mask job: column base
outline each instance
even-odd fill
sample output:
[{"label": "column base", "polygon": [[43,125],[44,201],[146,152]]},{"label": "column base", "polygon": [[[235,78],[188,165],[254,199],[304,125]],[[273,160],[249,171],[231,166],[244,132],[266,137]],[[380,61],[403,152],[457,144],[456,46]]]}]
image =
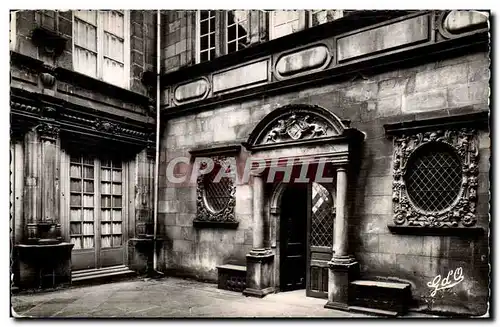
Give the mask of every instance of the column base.
[{"label": "column base", "polygon": [[357,279],[359,275],[359,263],[351,256],[334,256],[328,264],[329,268],[329,274],[328,301],[324,308],[344,310],[348,310],[349,300],[349,283],[353,280]]},{"label": "column base", "polygon": [[246,284],[247,288],[242,293],[247,296],[263,297],[268,294],[274,292],[273,282],[274,254],[270,249],[252,249],[248,255],[247,253],[247,269]]}]

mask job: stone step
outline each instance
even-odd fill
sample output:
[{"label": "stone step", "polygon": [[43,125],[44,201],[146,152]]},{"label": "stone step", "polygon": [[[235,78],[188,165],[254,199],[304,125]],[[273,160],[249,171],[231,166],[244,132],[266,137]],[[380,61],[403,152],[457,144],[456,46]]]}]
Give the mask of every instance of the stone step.
[{"label": "stone step", "polygon": [[380,316],[387,316],[394,317],[398,315],[398,312],[394,311],[384,310],[371,308],[355,306],[349,306],[349,311],[362,313]]},{"label": "stone step", "polygon": [[90,269],[72,272],[72,283],[92,280],[121,277],[126,277],[131,276],[136,274],[136,272],[123,265],[119,265],[121,266],[116,266],[103,268],[99,269]]},{"label": "stone step", "polygon": [[349,308],[353,307],[362,310],[368,311],[374,314],[389,316],[401,315],[406,313],[411,299],[411,285],[408,283],[371,280],[355,280],[350,283],[349,288]]}]

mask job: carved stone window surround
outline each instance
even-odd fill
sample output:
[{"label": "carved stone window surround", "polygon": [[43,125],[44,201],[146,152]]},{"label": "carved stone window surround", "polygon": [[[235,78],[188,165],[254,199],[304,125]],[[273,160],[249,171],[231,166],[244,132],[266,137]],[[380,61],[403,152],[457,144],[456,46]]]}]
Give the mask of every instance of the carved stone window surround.
[{"label": "carved stone window surround", "polygon": [[[393,138],[394,145],[393,168],[393,221],[388,224],[388,228],[395,233],[411,233],[432,235],[449,234],[465,234],[476,235],[484,230],[476,225],[477,219],[477,188],[479,172],[478,167],[478,130],[485,127],[488,119],[488,111],[439,118],[384,125],[387,136]],[[426,212],[416,207],[409,198],[406,188],[405,174],[408,161],[414,153],[423,147],[435,143],[447,144],[453,150],[460,160],[462,171],[462,180],[458,197],[446,208],[437,212]]]},{"label": "carved stone window surround", "polygon": [[[207,175],[200,175],[197,179],[197,212],[196,217],[193,222],[193,226],[199,228],[228,228],[232,229],[237,228],[239,223],[236,219],[235,214],[235,209],[236,201],[235,194],[236,190],[235,179],[229,178],[225,186],[229,188],[229,197],[227,202],[221,210],[214,211],[207,202],[205,186]],[[194,157],[209,157],[214,161],[215,165],[219,165],[223,169],[230,164],[229,158],[237,156],[241,149],[241,145],[226,145],[217,147],[193,149],[189,152]]]}]

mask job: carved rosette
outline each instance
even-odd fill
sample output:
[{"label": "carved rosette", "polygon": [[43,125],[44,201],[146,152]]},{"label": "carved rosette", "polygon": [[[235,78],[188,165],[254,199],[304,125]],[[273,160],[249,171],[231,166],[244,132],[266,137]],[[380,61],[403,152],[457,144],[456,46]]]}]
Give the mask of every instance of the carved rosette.
[{"label": "carved rosette", "polygon": [[[222,210],[215,212],[207,206],[205,187],[205,178],[210,175],[200,175],[197,179],[197,215],[195,221],[212,222],[236,222],[235,213],[235,207],[236,201],[235,197],[236,187],[234,183],[234,178],[229,178],[229,182],[225,185],[230,189],[230,198]],[[214,166],[220,165],[221,169],[228,169],[230,166],[230,162],[227,157],[216,156],[211,158],[214,162]],[[202,163],[200,168],[204,169],[204,163]]]},{"label": "carved rosette", "polygon": [[[402,135],[394,139],[393,170],[393,202],[394,224],[421,227],[457,227],[461,226],[466,227],[472,226],[477,222],[476,213],[478,177],[479,173],[478,164],[478,143],[476,131],[469,129],[461,129],[459,130],[451,130],[419,133],[412,135]],[[407,162],[412,154],[421,147],[432,142],[442,142],[452,147],[460,159],[462,168],[462,181],[458,199],[450,206],[438,212],[426,212],[416,207],[411,203],[406,189],[405,178]]]}]

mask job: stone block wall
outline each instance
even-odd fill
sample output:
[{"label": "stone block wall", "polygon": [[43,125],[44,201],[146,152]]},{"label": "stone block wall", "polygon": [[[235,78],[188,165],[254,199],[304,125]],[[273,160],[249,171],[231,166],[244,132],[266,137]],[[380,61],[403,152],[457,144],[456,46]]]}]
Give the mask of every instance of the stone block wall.
[{"label": "stone block wall", "polygon": [[[489,157],[491,153],[488,130],[480,133],[480,172],[478,198],[479,226],[485,227],[485,234],[476,238],[465,236],[432,236],[391,234],[387,226],[392,220],[392,141],[386,137],[383,125],[401,121],[401,117],[423,119],[485,109],[489,103],[489,59],[487,53],[476,53],[465,56],[385,72],[370,76],[360,75],[356,78],[308,88],[290,93],[266,96],[240,102],[235,102],[207,111],[170,119],[163,133],[160,173],[160,217],[165,223],[165,259],[167,267],[189,275],[214,280],[216,271],[215,266],[236,255],[242,261],[251,246],[251,198],[247,185],[238,185],[236,211],[240,224],[237,230],[193,229],[193,220],[196,214],[196,192],[194,184],[185,188],[168,187],[165,179],[166,163],[176,156],[189,156],[189,149],[244,142],[258,122],[274,109],[292,103],[314,104],[327,108],[343,119],[351,119],[351,126],[366,133],[360,171],[350,191],[349,250],[360,261],[363,277],[393,277],[411,283],[415,310],[482,314],[486,312],[488,292]],[[465,280],[451,289],[439,291],[435,297],[430,296],[431,289],[427,285],[437,274],[446,277],[449,270],[462,267]]]},{"label": "stone block wall", "polygon": [[174,71],[184,66],[193,64],[195,59],[194,48],[195,27],[194,22],[195,11],[178,10],[168,10],[162,12],[163,16],[162,33],[162,71],[166,73]]}]

